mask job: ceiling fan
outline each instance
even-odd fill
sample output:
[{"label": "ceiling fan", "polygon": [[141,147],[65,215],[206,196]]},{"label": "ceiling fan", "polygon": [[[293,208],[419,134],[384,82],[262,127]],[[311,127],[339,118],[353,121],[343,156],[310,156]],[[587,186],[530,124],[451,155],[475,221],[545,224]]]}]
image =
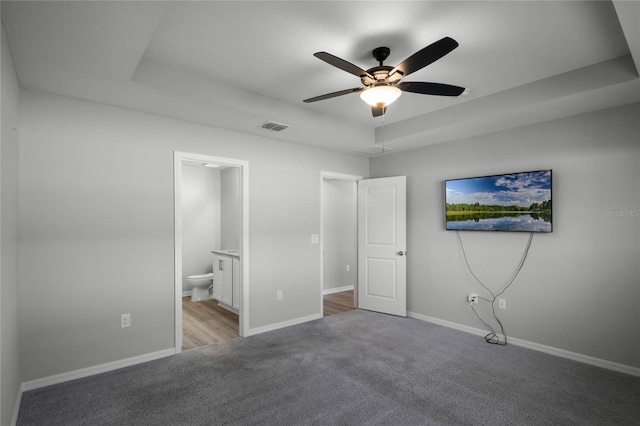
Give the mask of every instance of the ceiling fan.
[{"label": "ceiling fan", "polygon": [[454,50],[459,44],[451,37],[444,37],[415,53],[394,68],[390,66],[383,65],[383,61],[389,56],[390,51],[389,47],[379,47],[373,50],[372,55],[380,65],[366,70],[326,52],[316,52],[314,56],[340,69],[359,77],[364,87],[353,88],[330,93],[306,99],[302,102],[308,103],[319,101],[356,92],[361,92],[360,98],[372,106],[372,113],[374,117],[384,115],[388,105],[397,99],[403,91],[429,95],[448,96],[459,96],[466,88],[447,84],[426,82],[400,82],[402,78],[434,62]]}]

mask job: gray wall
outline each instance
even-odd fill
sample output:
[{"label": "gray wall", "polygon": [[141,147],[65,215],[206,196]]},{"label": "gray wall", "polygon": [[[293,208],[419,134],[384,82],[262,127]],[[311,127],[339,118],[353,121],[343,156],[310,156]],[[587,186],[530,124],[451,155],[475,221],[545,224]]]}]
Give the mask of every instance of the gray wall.
[{"label": "gray wall", "polygon": [[0,233],[1,237],[0,260],[0,324],[1,328],[0,359],[0,424],[5,425],[10,424],[20,382],[20,366],[18,340],[18,238],[17,234],[18,224],[18,195],[19,121],[18,117],[19,105],[19,87],[3,24],[1,30],[1,96],[0,182],[1,186],[0,211]]},{"label": "gray wall", "polygon": [[[371,161],[371,176],[406,175],[408,184],[408,311],[470,327],[483,328],[466,303],[465,296],[471,292],[486,294],[468,273],[455,232],[444,230],[443,183],[445,179],[553,168],[554,231],[550,234],[535,234],[526,262],[518,278],[504,295],[507,300],[507,310],[499,312],[509,336],[635,367],[640,367],[640,266],[640,218],[635,214],[640,208],[640,105],[636,105],[520,128],[376,158]],[[478,276],[496,291],[511,276],[524,249],[529,234],[503,233],[460,232],[472,268]]]},{"label": "gray wall", "polygon": [[[327,290],[340,287],[356,285],[357,259],[357,214],[356,183],[352,181],[336,180],[323,181],[323,236],[323,289]],[[350,271],[346,270],[346,265],[350,265]]]},{"label": "gray wall", "polygon": [[[320,233],[320,170],[368,176],[368,159],[180,121],[144,113],[30,91],[22,91],[21,103],[20,147],[20,260],[19,324],[23,382],[174,347],[174,294],[173,151],[180,151],[249,161],[250,173],[250,241],[250,325],[251,329],[319,314],[320,280],[319,244],[310,244],[310,234]],[[119,320],[121,313],[131,313],[132,328],[120,329]],[[276,301],[276,290],[283,289],[284,300]]]},{"label": "gray wall", "polygon": [[[21,91],[19,193],[4,190],[17,184],[15,168],[4,165],[16,152],[18,136],[6,136],[5,113],[18,109],[17,80],[7,72],[6,50],[3,44],[2,81],[2,320],[2,419],[12,410],[18,383],[174,347],[173,220],[173,150],[250,161],[250,325],[252,329],[319,313],[319,245],[310,244],[310,235],[320,232],[320,171],[369,176],[369,163],[367,159],[127,110],[30,91]],[[555,233],[536,236],[523,272],[505,295],[509,308],[501,313],[510,336],[637,367],[640,363],[640,343],[637,328],[640,319],[639,218],[605,213],[640,208],[639,105],[616,109],[376,158],[370,163],[375,176],[408,175],[408,309],[417,313],[472,327],[481,327],[466,305],[465,294],[481,291],[466,270],[455,234],[443,230],[443,179],[551,167],[554,171]],[[513,270],[526,241],[526,234],[461,234],[476,273],[489,283],[502,283]],[[5,221],[15,221],[15,198],[19,198],[19,271],[20,286],[10,274],[15,257],[15,236]],[[132,313],[132,328],[119,328],[119,314]],[[16,346],[16,326],[20,336],[20,363]],[[275,293],[282,288],[285,299],[276,302]]]},{"label": "gray wall", "polygon": [[183,293],[193,290],[187,282],[187,276],[212,272],[213,268],[211,250],[220,248],[221,228],[221,171],[217,169],[204,167],[200,165],[191,165],[186,161],[182,167],[182,242],[183,278],[182,289]]},{"label": "gray wall", "polygon": [[242,234],[242,170],[238,167],[231,167],[221,171],[221,243],[219,248],[226,250],[234,249],[240,249]]}]

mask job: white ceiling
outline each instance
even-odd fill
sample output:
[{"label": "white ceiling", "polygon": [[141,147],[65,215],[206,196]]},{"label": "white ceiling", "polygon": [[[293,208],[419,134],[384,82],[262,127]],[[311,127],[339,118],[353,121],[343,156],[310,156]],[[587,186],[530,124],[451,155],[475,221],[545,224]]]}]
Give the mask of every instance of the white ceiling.
[{"label": "white ceiling", "polygon": [[[23,87],[145,111],[282,140],[351,152],[382,143],[398,151],[640,101],[640,32],[640,1],[418,1],[402,2],[324,1],[76,2],[2,1],[1,13],[20,83]],[[315,51],[326,51],[366,69],[378,64],[370,55],[373,48],[386,45],[392,51],[385,64],[394,66],[415,52],[445,36],[453,37],[461,46],[438,61],[407,77],[405,81],[430,81],[465,86],[471,94],[455,98],[403,93],[383,117],[373,118],[369,108],[356,93],[306,105],[301,99],[362,85],[359,79],[312,56]],[[257,127],[266,119],[289,124],[291,128],[276,134]]]}]

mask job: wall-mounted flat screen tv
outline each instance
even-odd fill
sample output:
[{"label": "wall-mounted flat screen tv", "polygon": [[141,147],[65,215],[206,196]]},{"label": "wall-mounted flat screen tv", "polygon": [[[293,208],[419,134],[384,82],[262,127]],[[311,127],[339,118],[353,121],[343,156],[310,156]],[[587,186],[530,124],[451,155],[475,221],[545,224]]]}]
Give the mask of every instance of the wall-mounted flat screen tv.
[{"label": "wall-mounted flat screen tv", "polygon": [[445,180],[446,230],[534,232],[552,233],[552,171],[548,170],[534,171],[459,179]]}]

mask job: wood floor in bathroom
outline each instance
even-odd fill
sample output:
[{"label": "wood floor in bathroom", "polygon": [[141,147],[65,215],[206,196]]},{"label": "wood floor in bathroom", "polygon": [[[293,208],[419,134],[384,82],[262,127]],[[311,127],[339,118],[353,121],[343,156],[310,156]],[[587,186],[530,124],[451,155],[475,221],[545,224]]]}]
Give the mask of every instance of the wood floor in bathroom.
[{"label": "wood floor in bathroom", "polygon": [[182,297],[182,327],[183,333],[182,346],[182,350],[186,350],[207,345],[226,341],[238,337],[239,321],[239,316],[219,306],[217,300],[212,300],[196,302],[192,302],[190,297]]},{"label": "wood floor in bathroom", "polygon": [[323,295],[323,315],[324,317],[355,309],[354,304],[354,290],[350,290],[331,294]]},{"label": "wood floor in bathroom", "polygon": [[[182,351],[225,341],[238,337],[239,319],[237,315],[219,306],[216,300],[192,302],[189,297],[182,297],[182,326],[183,330]],[[353,290],[323,295],[324,317],[355,309]]]}]

